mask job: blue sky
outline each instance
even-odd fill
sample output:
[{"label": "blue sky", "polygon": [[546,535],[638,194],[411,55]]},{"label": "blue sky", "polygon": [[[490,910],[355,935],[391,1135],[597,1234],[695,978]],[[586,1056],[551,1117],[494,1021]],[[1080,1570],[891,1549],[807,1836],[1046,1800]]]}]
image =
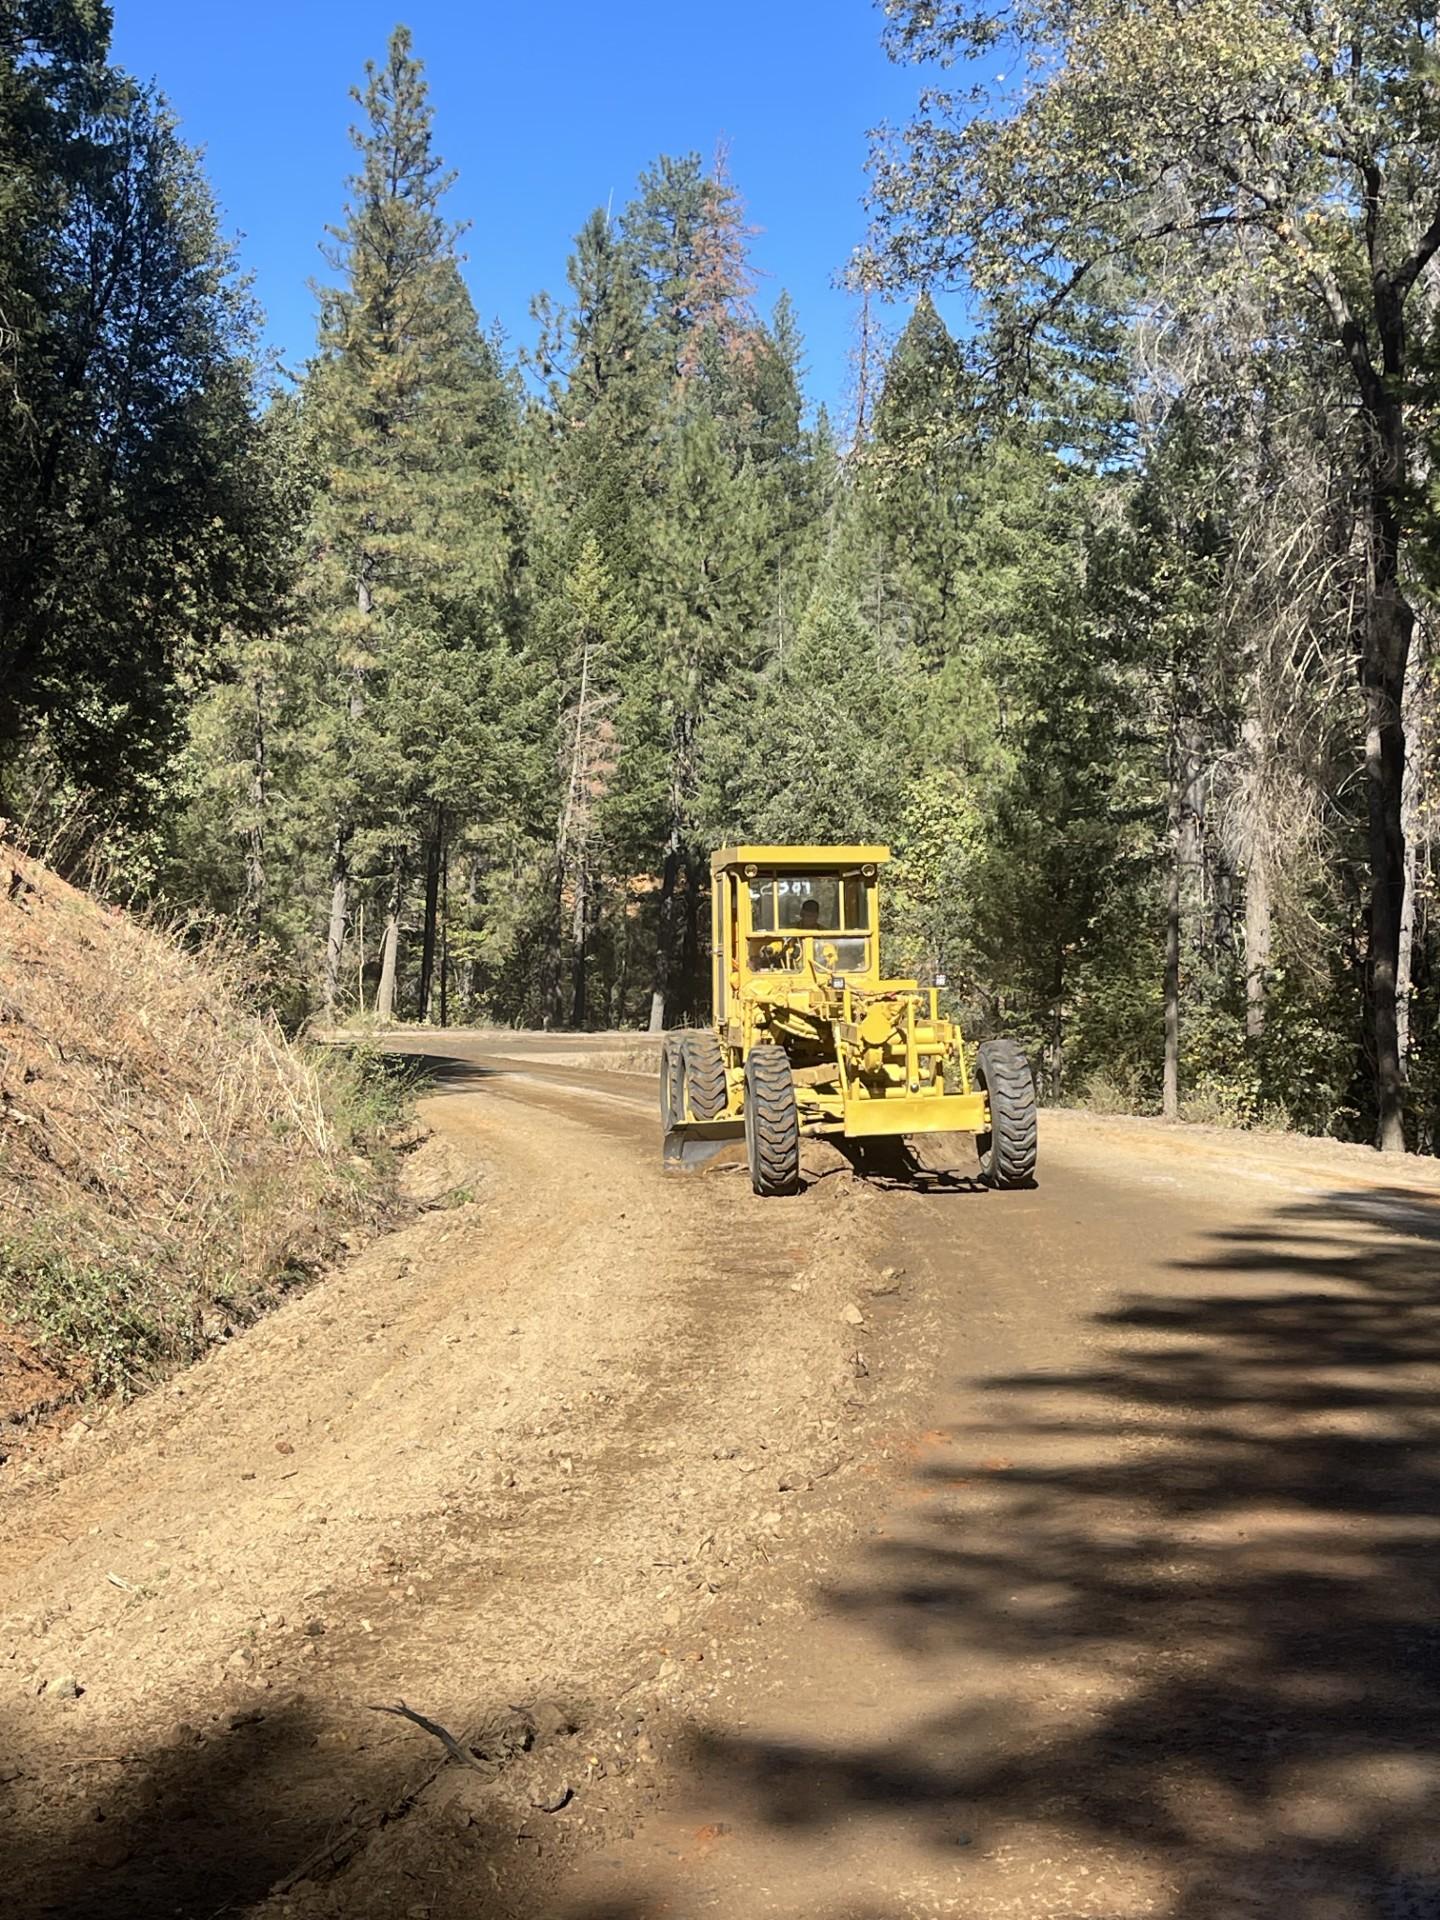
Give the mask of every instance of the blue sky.
[{"label": "blue sky", "polygon": [[728,141],[731,173],[761,234],[754,244],[763,307],[787,287],[806,336],[810,396],[843,410],[854,315],[849,299],[830,284],[862,236],[866,128],[909,115],[919,75],[888,62],[880,44],[881,14],[871,0],[729,0],[717,7],[672,0],[556,0],[530,7],[484,0],[423,0],[397,9],[396,0],[254,0],[240,8],[199,0],[115,0],[114,57],[139,77],[157,80],[180,116],[186,138],[205,149],[207,170],[267,315],[270,340],[293,365],[311,350],[314,314],[307,281],[324,270],[317,248],[326,222],[338,219],[350,160],[348,87],[361,79],[365,58],[378,57],[397,18],[410,26],[432,88],[439,150],[460,175],[450,200],[455,217],[469,219],[467,276],[481,317],[498,319],[513,345],[530,337],[529,298],[539,289],[561,292],[570,239],[593,206],[627,199],[639,170],[660,152],[712,151],[719,138]]}]

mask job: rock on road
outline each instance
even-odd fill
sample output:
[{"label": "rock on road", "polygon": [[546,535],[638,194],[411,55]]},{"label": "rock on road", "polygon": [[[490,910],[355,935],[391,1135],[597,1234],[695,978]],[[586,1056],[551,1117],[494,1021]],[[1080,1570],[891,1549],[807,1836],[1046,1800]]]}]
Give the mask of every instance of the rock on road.
[{"label": "rock on road", "polygon": [[[757,1202],[736,1172],[661,1175],[650,1081],[615,1039],[432,1034],[404,1041],[435,1058],[424,1161],[446,1204],[371,1248],[173,1383],[0,1482],[0,1816],[5,1820],[7,1911],[20,1915],[433,1915],[438,1920],[650,1920],[663,1914],[890,1920],[916,1915],[1396,1920],[1440,1913],[1437,1397],[1440,1176],[1321,1142],[1249,1139],[1047,1113],[1037,1190],[994,1196],[961,1181],[923,1191],[829,1174],[792,1202]],[[474,1755],[462,1766],[415,1720],[372,1710],[403,1701]]]}]

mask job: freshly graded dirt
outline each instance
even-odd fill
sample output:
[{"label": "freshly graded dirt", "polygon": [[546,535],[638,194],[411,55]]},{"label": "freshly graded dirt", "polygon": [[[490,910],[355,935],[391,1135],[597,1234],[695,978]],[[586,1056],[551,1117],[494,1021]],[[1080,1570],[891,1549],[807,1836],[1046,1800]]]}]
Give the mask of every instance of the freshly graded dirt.
[{"label": "freshly graded dirt", "polygon": [[644,1055],[562,1036],[424,1036],[439,1075],[409,1178],[431,1210],[174,1382],[0,1481],[0,1807],[9,1914],[657,1920],[659,1915],[909,1920],[909,1916],[1385,1920],[1438,1914],[1440,1176],[1347,1149],[1047,1114],[1038,1189],[995,1196],[964,1179],[865,1182],[820,1154],[800,1198],[761,1203],[723,1162],[692,1178],[662,1175]]}]

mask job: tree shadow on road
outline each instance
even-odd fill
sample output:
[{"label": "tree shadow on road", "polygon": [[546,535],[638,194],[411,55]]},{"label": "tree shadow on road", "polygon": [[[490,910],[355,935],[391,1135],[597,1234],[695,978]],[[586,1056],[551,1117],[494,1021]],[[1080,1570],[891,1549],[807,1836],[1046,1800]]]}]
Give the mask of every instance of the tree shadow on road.
[{"label": "tree shadow on road", "polygon": [[[5,1835],[5,1911],[17,1918],[44,1915],[56,1920],[206,1913],[258,1897],[324,1836],[287,1813],[285,1783],[313,1747],[316,1730],[305,1707],[288,1706],[203,1730],[179,1726],[160,1744],[56,1763],[15,1736],[6,1740],[8,1763],[0,1793]],[[52,1713],[84,1712],[83,1701],[77,1708],[54,1707]]]},{"label": "tree shadow on road", "polygon": [[901,1816],[941,1849],[966,1830],[977,1875],[1017,1841],[1053,1861],[1057,1888],[1079,1861],[1090,1879],[1088,1899],[1045,1911],[1132,1912],[1128,1900],[1096,1905],[1109,1877],[1146,1888],[1144,1911],[1189,1920],[1284,1914],[1288,1920],[1415,1920],[1440,1913],[1440,1209],[1412,1192],[1316,1195],[1246,1230],[1214,1233],[1197,1256],[1173,1262],[1174,1290],[1125,1300],[1097,1318],[1086,1366],[971,1383],[974,1419],[953,1427],[945,1458],[919,1468],[925,1510],[903,1534],[875,1543],[830,1603],[869,1646],[903,1658],[909,1704],[878,1740],[801,1745],[713,1735],[699,1742],[696,1763],[725,1782],[738,1816],[797,1833]]},{"label": "tree shadow on road", "polygon": [[[436,1772],[411,1737],[386,1738],[326,1791],[326,1745],[334,1731],[333,1715],[319,1716],[302,1700],[207,1718],[203,1728],[178,1727],[160,1744],[55,1764],[0,1728],[0,1817],[4,1832],[0,1908],[7,1920],[214,1920],[224,1915],[313,1920],[392,1920],[420,1913],[443,1920],[551,1920],[555,1901],[502,1793],[451,1764]],[[646,1906],[621,1899],[586,1915],[586,1920],[650,1920]],[[462,1820],[450,1803],[457,1790],[465,1796]]]}]

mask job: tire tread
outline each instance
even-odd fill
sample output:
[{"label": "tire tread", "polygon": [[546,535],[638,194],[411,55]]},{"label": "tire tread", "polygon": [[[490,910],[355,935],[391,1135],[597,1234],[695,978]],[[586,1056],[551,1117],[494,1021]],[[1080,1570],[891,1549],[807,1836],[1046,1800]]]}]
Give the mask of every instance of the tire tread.
[{"label": "tire tread", "polygon": [[682,1034],[679,1044],[682,1073],[682,1101],[691,1118],[698,1121],[714,1120],[725,1114],[728,1104],[728,1086],[725,1059],[717,1036],[712,1032],[701,1030]]},{"label": "tire tread", "polygon": [[788,1058],[781,1047],[765,1043],[752,1049],[745,1062],[747,1139],[750,1145],[752,1184],[756,1193],[771,1197],[795,1192],[799,1178],[799,1126],[793,1079]]},{"label": "tire tread", "polygon": [[1002,1189],[1033,1185],[1038,1155],[1038,1115],[1033,1077],[1026,1056],[1012,1039],[1000,1038],[983,1042],[978,1052],[977,1070],[990,1100],[991,1124],[988,1153],[982,1153],[982,1165],[989,1184]]}]

